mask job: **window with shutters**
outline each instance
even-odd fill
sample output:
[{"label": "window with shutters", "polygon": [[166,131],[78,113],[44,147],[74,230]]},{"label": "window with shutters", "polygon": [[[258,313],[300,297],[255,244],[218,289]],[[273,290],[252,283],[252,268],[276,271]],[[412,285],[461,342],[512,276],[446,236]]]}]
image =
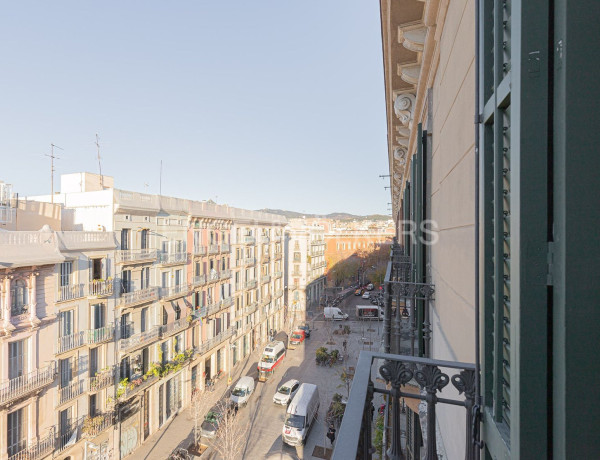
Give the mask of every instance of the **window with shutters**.
[{"label": "window with shutters", "polygon": [[23,279],[18,279],[11,284],[11,315],[20,315],[26,313],[28,310],[29,298],[27,282]]},{"label": "window with shutters", "polygon": [[26,421],[25,423],[26,408],[22,408],[7,414],[7,444],[8,456],[10,457],[17,454],[26,448]]},{"label": "window with shutters", "polygon": [[27,365],[27,339],[10,342],[8,345],[9,357],[8,368],[9,374],[8,376],[10,380],[21,376],[28,372]]}]

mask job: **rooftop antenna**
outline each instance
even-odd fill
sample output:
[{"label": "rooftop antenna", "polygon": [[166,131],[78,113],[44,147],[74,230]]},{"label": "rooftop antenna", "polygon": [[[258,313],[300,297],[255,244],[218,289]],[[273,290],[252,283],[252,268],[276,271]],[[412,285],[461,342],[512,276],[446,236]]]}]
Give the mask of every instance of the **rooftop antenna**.
[{"label": "rooftop antenna", "polygon": [[55,171],[54,166],[54,159],[60,159],[60,157],[56,156],[54,153],[54,148],[57,148],[64,151],[64,149],[52,143],[51,144],[51,153],[50,155],[46,154],[44,155],[51,158],[51,202],[53,205],[54,201],[54,173]]},{"label": "rooftop antenna", "polygon": [[387,177],[391,177],[391,175],[387,174],[389,175],[379,175],[378,177],[382,178],[382,179]]},{"label": "rooftop antenna", "polygon": [[95,143],[97,147],[97,156],[99,167],[100,181],[100,185],[103,191],[104,188],[103,183],[103,178],[101,168],[100,146],[99,141],[99,137],[97,133],[96,134],[96,139]]}]

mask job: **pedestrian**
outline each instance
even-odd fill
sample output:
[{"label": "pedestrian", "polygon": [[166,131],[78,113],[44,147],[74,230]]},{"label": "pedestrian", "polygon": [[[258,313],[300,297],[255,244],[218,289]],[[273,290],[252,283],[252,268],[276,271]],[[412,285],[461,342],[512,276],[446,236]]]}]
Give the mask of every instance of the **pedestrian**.
[{"label": "pedestrian", "polygon": [[326,437],[331,441],[332,447],[335,440],[335,433],[336,431],[333,424],[330,424]]},{"label": "pedestrian", "polygon": [[343,343],[343,347],[345,353],[347,350],[347,340],[344,340]]}]

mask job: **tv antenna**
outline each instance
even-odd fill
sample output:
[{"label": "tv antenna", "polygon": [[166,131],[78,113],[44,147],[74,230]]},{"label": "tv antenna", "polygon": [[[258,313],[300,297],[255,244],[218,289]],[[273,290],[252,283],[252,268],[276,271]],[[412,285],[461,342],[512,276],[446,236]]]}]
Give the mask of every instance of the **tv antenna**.
[{"label": "tv antenna", "polygon": [[104,188],[103,183],[103,179],[101,167],[100,147],[98,134],[96,132],[96,139],[95,144],[97,147],[97,156],[99,167],[100,180],[100,184],[102,191]]},{"label": "tv antenna", "polygon": [[61,158],[54,154],[54,148],[57,148],[64,151],[64,149],[52,143],[51,144],[51,153],[50,155],[46,154],[44,155],[51,158],[51,202],[53,205],[54,201],[54,174],[55,170],[54,165],[54,161],[55,159],[59,159]]}]

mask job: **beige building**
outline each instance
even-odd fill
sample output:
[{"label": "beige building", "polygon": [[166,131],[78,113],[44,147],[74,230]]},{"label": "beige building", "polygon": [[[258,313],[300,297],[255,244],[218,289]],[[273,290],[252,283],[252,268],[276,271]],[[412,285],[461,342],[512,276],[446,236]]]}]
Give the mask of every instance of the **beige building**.
[{"label": "beige building", "polygon": [[325,285],[325,248],[324,227],[316,223],[310,224],[304,219],[291,219],[286,231],[286,243],[287,261],[286,274],[288,297],[289,321],[286,327],[290,328],[297,324],[305,321],[307,317],[307,311],[315,312],[324,293]]}]

